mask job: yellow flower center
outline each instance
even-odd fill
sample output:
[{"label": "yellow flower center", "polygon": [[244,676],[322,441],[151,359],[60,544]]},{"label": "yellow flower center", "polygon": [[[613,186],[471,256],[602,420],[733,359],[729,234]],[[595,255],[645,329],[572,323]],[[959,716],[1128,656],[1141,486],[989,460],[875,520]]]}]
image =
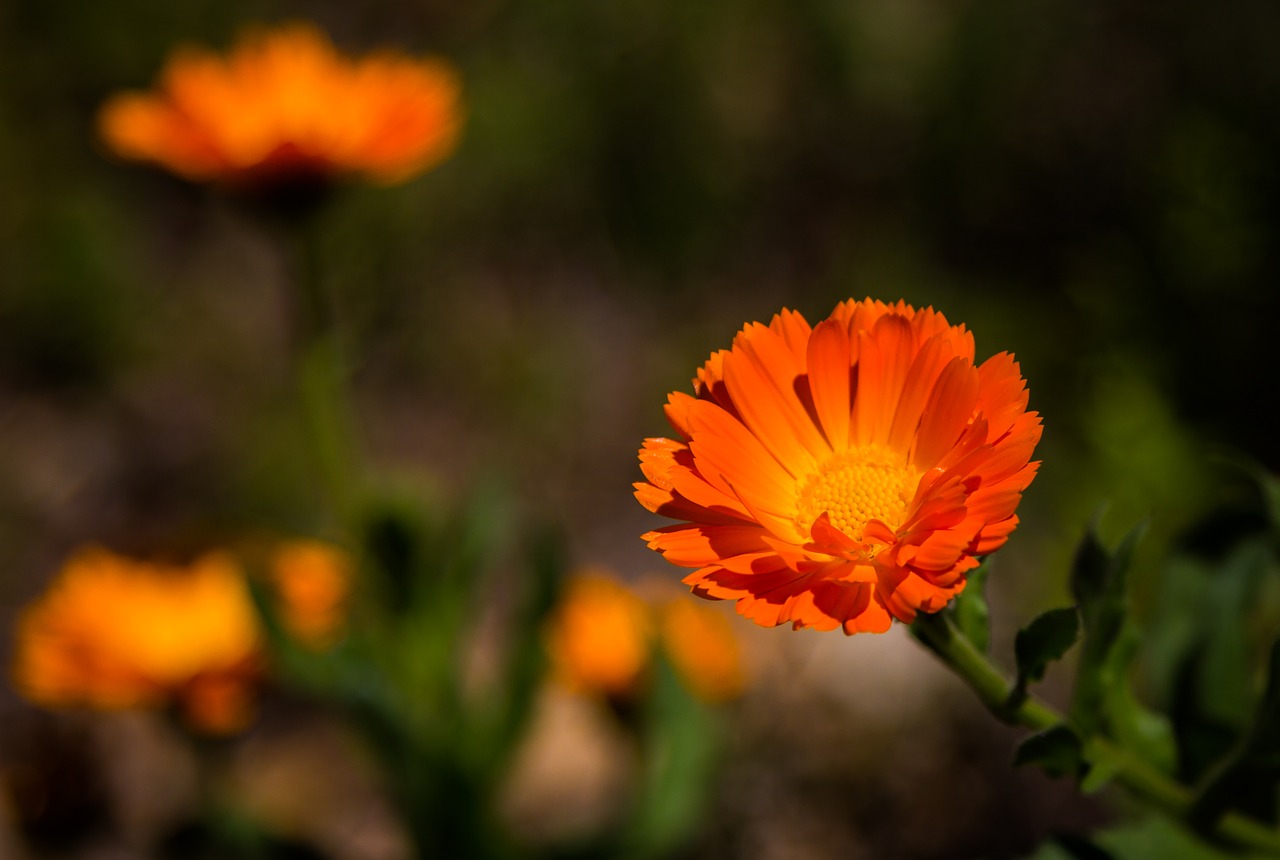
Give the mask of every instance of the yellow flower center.
[{"label": "yellow flower center", "polygon": [[900,525],[919,482],[920,473],[907,465],[900,454],[878,445],[870,445],[850,450],[837,455],[823,464],[803,481],[799,490],[795,522],[802,532],[807,532],[818,517],[826,511],[833,526],[855,540],[861,541],[868,522],[873,519],[879,519],[892,529]]}]

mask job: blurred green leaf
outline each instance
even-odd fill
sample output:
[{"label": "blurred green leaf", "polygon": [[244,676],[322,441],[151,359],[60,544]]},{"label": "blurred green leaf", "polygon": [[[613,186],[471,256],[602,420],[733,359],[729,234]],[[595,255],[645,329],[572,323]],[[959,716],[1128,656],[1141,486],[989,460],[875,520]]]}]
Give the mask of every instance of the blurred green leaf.
[{"label": "blurred green leaf", "polygon": [[1212,826],[1219,816],[1228,809],[1239,809],[1270,823],[1276,823],[1280,793],[1280,673],[1280,641],[1273,643],[1268,663],[1266,685],[1248,730],[1233,751],[1216,765],[1198,789],[1191,819],[1202,827]]},{"label": "blurred green leaf", "polygon": [[402,505],[383,503],[368,513],[362,530],[364,550],[369,565],[378,574],[388,607],[402,611],[410,605],[413,598],[415,578],[422,574],[424,565],[423,552],[425,540],[419,518]]},{"label": "blurred green leaf", "polygon": [[488,766],[495,773],[509,761],[512,750],[519,741],[526,725],[537,693],[545,677],[547,659],[542,642],[543,626],[559,597],[568,564],[564,536],[558,529],[546,525],[535,532],[528,544],[524,564],[527,575],[521,578],[519,602],[507,627],[511,635],[504,643],[506,663],[502,677],[492,695],[485,698],[494,712],[492,728],[486,730],[482,742]]},{"label": "blurred green leaf", "polygon": [[1076,685],[1071,710],[1072,723],[1086,736],[1104,728],[1105,704],[1110,688],[1127,682],[1123,672],[1117,673],[1115,665],[1109,660],[1112,649],[1129,619],[1126,578],[1137,545],[1145,531],[1145,524],[1138,525],[1121,540],[1114,552],[1108,552],[1098,539],[1096,518],[1088,529],[1077,551],[1071,574],[1071,589],[1077,601],[1084,630],[1084,641],[1077,670]]},{"label": "blurred green leaf", "polygon": [[658,657],[642,726],[642,746],[641,783],[632,815],[624,828],[621,855],[631,859],[669,857],[695,834],[709,807],[721,744],[721,735],[714,713],[688,692],[665,657]]},{"label": "blurred green leaf", "polygon": [[1267,654],[1278,633],[1275,581],[1280,570],[1271,538],[1256,531],[1243,535],[1208,558],[1184,552],[1171,558],[1163,570],[1167,589],[1152,616],[1150,643],[1145,653],[1153,676],[1172,716],[1178,751],[1180,778],[1193,784],[1206,779],[1222,758],[1231,754],[1254,720],[1264,682]]},{"label": "blurred green leaf", "polygon": [[1244,473],[1254,484],[1262,498],[1273,535],[1280,536],[1280,478],[1260,462],[1239,452],[1220,455],[1222,461]]},{"label": "blurred green leaf", "polygon": [[1136,627],[1130,624],[1125,626],[1112,648],[1104,675],[1112,680],[1106,689],[1105,710],[1108,733],[1125,748],[1137,754],[1144,760],[1166,773],[1174,773],[1177,765],[1177,752],[1173,729],[1165,716],[1147,707],[1136,697],[1128,680],[1130,668],[1136,658],[1142,639]]},{"label": "blurred green leaf", "polygon": [[1048,840],[1033,854],[1026,860],[1113,860],[1113,856],[1090,839],[1072,834],[1058,834]]},{"label": "blurred green leaf", "polygon": [[985,595],[986,584],[989,577],[992,562],[989,556],[976,568],[967,575],[966,587],[953,601],[949,610],[953,615],[956,625],[980,653],[988,652],[990,631],[989,610]]},{"label": "blurred green leaf", "polygon": [[1081,780],[1079,786],[1082,793],[1088,795],[1097,793],[1109,785],[1119,771],[1119,765],[1111,758],[1104,757],[1091,764]]},{"label": "blurred green leaf", "polygon": [[1069,582],[1071,591],[1090,627],[1098,605],[1108,593],[1108,583],[1112,575],[1112,555],[1101,542],[1097,532],[1100,513],[1094,516],[1077,547],[1073,559]]},{"label": "blurred green leaf", "polygon": [[1240,856],[1234,852],[1208,844],[1196,838],[1188,829],[1163,816],[1149,816],[1139,820],[1104,830],[1094,835],[1094,840],[1114,856],[1128,860],[1219,860]]},{"label": "blurred green leaf", "polygon": [[1074,730],[1064,725],[1059,725],[1029,737],[1021,743],[1015,754],[1014,763],[1018,765],[1036,764],[1051,776],[1068,776],[1079,777],[1086,771],[1087,765],[1081,740]]},{"label": "blurred green leaf", "polygon": [[1018,633],[1015,640],[1015,654],[1017,665],[1017,678],[1010,696],[1011,703],[1017,705],[1025,696],[1029,682],[1041,680],[1049,664],[1062,658],[1077,640],[1079,633],[1079,618],[1075,606],[1050,610],[1040,615]]}]

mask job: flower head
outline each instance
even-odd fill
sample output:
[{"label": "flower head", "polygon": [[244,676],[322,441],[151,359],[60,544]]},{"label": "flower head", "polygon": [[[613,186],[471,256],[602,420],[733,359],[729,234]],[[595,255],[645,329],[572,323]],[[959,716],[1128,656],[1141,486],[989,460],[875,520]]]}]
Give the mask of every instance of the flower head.
[{"label": "flower head", "polygon": [[441,161],[454,147],[460,127],[459,88],[455,72],[442,62],[414,58],[389,51],[355,60],[341,55],[320,29],[297,22],[277,29],[247,32],[225,58],[196,47],[179,48],[169,58],[154,92],[122,92],[105,103],[99,118],[101,134],[111,149],[124,158],[153,162],[185,178],[254,187],[302,183],[353,175],[388,184],[403,181]]},{"label": "flower head", "polygon": [[610,577],[597,573],[584,573],[570,582],[547,628],[546,645],[556,675],[568,686],[574,689],[626,697],[637,689],[649,665],[652,629],[648,606],[638,595]]},{"label": "flower head", "polygon": [[639,589],[632,589],[602,572],[589,572],[572,579],[548,626],[547,646],[556,673],[571,689],[625,699],[641,692],[659,647],[671,662],[684,687],[704,701],[719,702],[739,696],[745,688],[745,673],[740,645],[726,618],[709,607],[696,605],[685,599],[672,599],[670,587],[663,583],[643,583]]},{"label": "flower head", "polygon": [[341,631],[345,621],[352,580],[351,558],[335,546],[314,540],[297,540],[282,544],[273,554],[270,569],[279,599],[281,619],[289,633],[308,646],[321,649],[331,644]]},{"label": "flower head", "polygon": [[18,624],[13,673],[16,688],[31,701],[46,706],[84,706],[100,709],[156,707],[176,701],[194,726],[211,731],[229,731],[241,727],[249,718],[251,685],[260,663],[260,634],[255,611],[241,570],[225,555],[208,555],[185,567],[147,564],[97,548],[82,550],[69,561],[43,596],[25,609]]},{"label": "flower head", "polygon": [[741,696],[746,686],[746,675],[742,649],[727,617],[706,604],[701,604],[684,597],[668,600],[662,605],[660,615],[664,650],[685,686],[701,699],[710,702],[720,702]]},{"label": "flower head", "polygon": [[764,627],[791,622],[795,628],[844,629],[845,633],[886,631],[894,618],[910,623],[918,612],[936,612],[964,588],[966,573],[1005,542],[1017,523],[1016,508],[1039,463],[1029,462],[1042,431],[1039,415],[1026,409],[1028,396],[1017,362],[1005,352],[976,365],[972,335],[933,310],[869,300],[840,303],[829,318],[812,327],[799,313],[785,309],[768,324],[748,324],[728,349],[714,353],[694,378],[695,395],[671,393],[665,414],[680,438],[647,438],[639,454],[646,481],[635,484],[637,498],[648,509],[683,522],[647,533],[644,538],[671,563],[696,569],[684,579],[702,597],[736,600],[738,611]]}]

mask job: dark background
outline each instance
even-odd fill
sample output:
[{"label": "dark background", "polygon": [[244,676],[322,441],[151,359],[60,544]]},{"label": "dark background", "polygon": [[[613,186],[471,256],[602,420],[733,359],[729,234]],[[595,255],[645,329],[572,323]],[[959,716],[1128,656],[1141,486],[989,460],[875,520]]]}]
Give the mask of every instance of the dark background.
[{"label": "dark background", "polygon": [[[1189,2],[837,0],[680,0],[291,3],[3,2],[0,12],[0,631],[76,545],[93,541],[132,551],[207,546],[253,531],[305,532],[316,527],[316,484],[283,397],[291,374],[290,262],[271,227],[205,190],[105,156],[94,136],[94,111],[112,91],[147,86],[177,41],[226,47],[245,23],[311,18],[353,53],[387,45],[448,57],[462,71],[468,120],[460,149],[437,170],[398,188],[349,187],[322,216],[323,258],[348,334],[359,420],[371,460],[387,478],[449,498],[482,477],[502,476],[525,506],[559,514],[580,563],[675,576],[637,537],[657,523],[629,497],[641,437],[665,433],[662,400],[745,323],[794,306],[815,322],[848,296],[931,304],[975,332],[980,357],[1014,351],[1045,424],[1041,472],[1019,511],[1024,524],[1001,556],[991,583],[999,642],[1035,611],[1065,602],[1065,564],[1088,516],[1107,502],[1103,533],[1113,537],[1147,514],[1152,532],[1139,560],[1138,599],[1158,593],[1161,548],[1198,516],[1242,490],[1212,454],[1233,450],[1278,467],[1273,319],[1280,304],[1280,65],[1274,58],[1280,6],[1262,1]],[[988,787],[987,809],[1023,809],[1013,820],[969,822],[950,843],[903,841],[925,802],[910,779],[872,803],[859,789],[892,765],[869,759],[779,766],[780,747],[857,741],[849,716],[789,732],[747,705],[744,755],[767,797],[809,798],[757,843],[741,837],[772,803],[727,792],[703,855],[772,856],[760,846],[823,832],[810,856],[960,857],[1028,850],[1046,829],[1080,827],[1104,814],[1092,805],[1044,806],[1045,782],[1004,774],[1009,737],[982,733],[964,695],[941,682],[946,741],[930,761],[970,760]],[[868,664],[883,674],[883,645],[746,629],[765,650],[800,649],[806,666],[843,654],[814,695]],[[907,675],[928,663],[903,642]],[[0,704],[18,721],[26,711],[5,692]]]}]

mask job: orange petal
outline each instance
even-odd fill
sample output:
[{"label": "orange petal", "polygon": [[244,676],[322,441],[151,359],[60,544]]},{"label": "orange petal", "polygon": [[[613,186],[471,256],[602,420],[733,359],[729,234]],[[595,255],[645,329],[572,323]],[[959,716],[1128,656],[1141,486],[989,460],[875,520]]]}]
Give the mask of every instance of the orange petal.
[{"label": "orange petal", "polygon": [[856,396],[853,405],[851,443],[857,445],[881,445],[886,442],[906,376],[911,366],[913,355],[911,325],[905,317],[894,314],[879,318],[871,332],[859,332],[859,349]]},{"label": "orange petal", "polygon": [[814,328],[807,355],[808,380],[817,415],[827,440],[833,450],[838,453],[848,447],[852,396],[851,355],[848,331],[839,321],[827,319]]},{"label": "orange petal", "polygon": [[956,442],[972,417],[977,403],[979,382],[977,372],[966,358],[956,357],[949,362],[940,375],[923,411],[912,460],[918,469],[927,470],[939,461]]}]

